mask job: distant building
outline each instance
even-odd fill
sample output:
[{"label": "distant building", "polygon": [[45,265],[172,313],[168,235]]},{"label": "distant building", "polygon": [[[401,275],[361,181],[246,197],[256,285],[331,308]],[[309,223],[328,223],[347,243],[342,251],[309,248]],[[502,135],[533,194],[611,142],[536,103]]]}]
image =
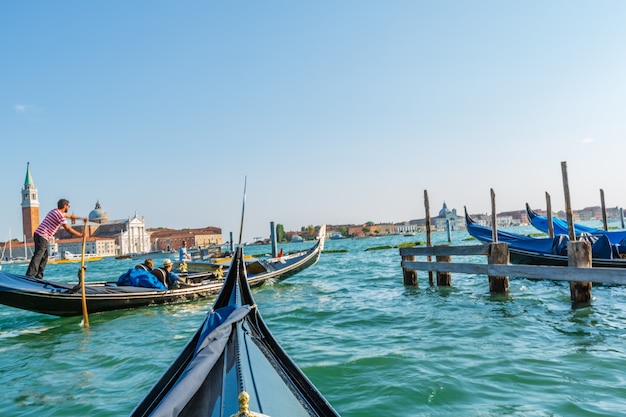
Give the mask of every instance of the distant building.
[{"label": "distant building", "polygon": [[171,251],[178,250],[182,244],[182,240],[186,241],[189,248],[207,248],[214,245],[222,245],[222,229],[215,227],[208,227],[204,228],[186,229],[179,230],[164,228],[150,229],[151,245],[154,250]]},{"label": "distant building", "polygon": [[[110,220],[107,212],[103,209],[98,199],[95,208],[88,214],[89,222],[87,226],[87,236],[85,248],[85,253],[107,256],[124,255],[149,252],[155,250],[178,250],[183,240],[187,240],[189,247],[199,247],[222,243],[221,229],[212,227],[201,229],[187,229],[180,231],[169,229],[155,229],[155,236],[151,238],[151,232],[147,230],[144,219],[136,214],[131,218],[117,220]],[[31,175],[29,164],[27,164],[26,178],[22,192],[22,211],[24,235],[26,236],[26,245],[15,244],[14,256],[21,256],[20,251],[27,252],[23,255],[27,257],[32,256],[33,244],[33,233],[40,223],[38,193]],[[82,253],[82,238],[77,238],[67,232],[64,228],[60,228],[55,235],[51,243],[50,251]],[[73,228],[81,232],[86,226],[82,224],[73,224]]]}]

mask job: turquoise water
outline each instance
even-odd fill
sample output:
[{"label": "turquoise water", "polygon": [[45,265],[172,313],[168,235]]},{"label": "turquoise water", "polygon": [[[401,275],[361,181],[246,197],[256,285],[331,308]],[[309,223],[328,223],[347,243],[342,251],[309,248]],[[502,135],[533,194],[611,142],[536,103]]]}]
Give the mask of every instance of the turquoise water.
[{"label": "turquoise water", "polygon": [[[419,272],[419,287],[404,287],[398,249],[364,251],[368,248],[426,239],[421,235],[327,241],[326,249],[348,249],[345,253],[324,253],[318,264],[282,282],[253,290],[261,312],[279,342],[343,417],[420,416],[626,416],[626,288],[614,286],[593,287],[593,301],[590,307],[572,309],[568,284],[511,278],[509,296],[489,295],[487,277],[453,274],[451,288],[430,287],[425,273]],[[90,315],[90,328],[81,327],[81,318],[56,318],[0,306],[0,416],[127,416],[184,346],[201,322],[212,300],[188,303]],[[87,280],[114,279],[134,262],[109,259],[88,263]],[[78,265],[48,265],[47,278],[64,277],[72,281]],[[471,244],[465,232],[454,232],[452,244]],[[287,251],[311,246],[310,242],[283,246]],[[3,266],[5,271],[25,272],[26,266]],[[269,247],[250,247],[245,253],[269,252]],[[446,234],[434,235],[433,243],[445,243]]]}]

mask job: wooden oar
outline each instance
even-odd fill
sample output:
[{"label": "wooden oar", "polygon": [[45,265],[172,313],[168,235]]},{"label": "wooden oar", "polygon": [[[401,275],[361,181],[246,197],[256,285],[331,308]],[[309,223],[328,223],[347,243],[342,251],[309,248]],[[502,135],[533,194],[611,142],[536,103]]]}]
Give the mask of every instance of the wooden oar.
[{"label": "wooden oar", "polygon": [[85,249],[86,245],[87,225],[86,219],[84,223],[83,234],[82,248],[81,261],[81,267],[79,272],[82,297],[82,306],[84,327],[89,327],[89,322],[87,309],[85,287]]}]

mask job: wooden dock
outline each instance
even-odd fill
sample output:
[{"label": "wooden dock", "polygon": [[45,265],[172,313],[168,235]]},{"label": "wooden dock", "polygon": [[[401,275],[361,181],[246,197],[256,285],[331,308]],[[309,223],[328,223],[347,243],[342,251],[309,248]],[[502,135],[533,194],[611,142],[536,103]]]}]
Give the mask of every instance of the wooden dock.
[{"label": "wooden dock", "polygon": [[[508,293],[508,276],[545,280],[562,281],[569,281],[572,292],[572,301],[576,303],[588,302],[591,297],[591,282],[606,284],[626,285],[626,269],[620,268],[591,268],[590,255],[585,249],[568,251],[574,259],[569,263],[583,266],[556,266],[514,265],[509,263],[508,246],[505,242],[465,246],[451,246],[447,245],[418,247],[408,247],[400,249],[401,263],[405,285],[418,285],[417,271],[429,271],[429,284],[434,284],[431,273],[435,271],[438,286],[452,286],[451,273],[457,273],[479,275],[486,275],[489,279],[490,292],[497,293]],[[484,256],[486,261],[482,263],[452,262],[452,257],[466,257],[468,256]],[[430,258],[435,257],[435,262],[425,260],[417,261],[418,257]],[[588,242],[569,242],[575,246],[581,246]],[[582,260],[577,261],[576,255]],[[587,264],[586,257],[590,260]]]}]

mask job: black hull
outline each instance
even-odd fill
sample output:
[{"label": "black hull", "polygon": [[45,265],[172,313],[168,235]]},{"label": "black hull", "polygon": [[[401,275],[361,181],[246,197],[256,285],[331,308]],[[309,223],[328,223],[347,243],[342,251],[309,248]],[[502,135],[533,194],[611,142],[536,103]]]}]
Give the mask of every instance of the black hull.
[{"label": "black hull", "polygon": [[[510,256],[510,260],[511,264],[529,265],[564,266],[568,266],[568,257],[564,256],[549,254],[542,254],[518,250],[509,248]],[[615,268],[626,268],[626,260],[622,259],[605,260],[594,258],[592,261],[592,267]]]},{"label": "black hull", "polygon": [[[86,294],[87,312],[93,313],[124,309],[129,309],[155,305],[176,303],[192,301],[219,293],[221,284],[216,283],[201,289],[195,288],[191,290],[174,290],[163,293],[133,294],[117,294],[113,295],[105,294],[92,295]],[[82,315],[82,296],[80,292],[73,294],[42,294],[26,292],[10,292],[0,291],[0,303],[5,305],[39,313],[63,317]]]},{"label": "black hull", "polygon": [[[204,283],[166,291],[157,291],[152,289],[132,287],[118,287],[112,283],[87,283],[86,294],[87,312],[93,313],[124,309],[130,309],[148,306],[187,302],[219,294],[224,281],[211,280]],[[72,293],[68,284],[34,280],[28,277],[0,273],[0,303],[9,306],[39,313],[62,317],[82,315],[82,293],[79,291]],[[323,234],[317,244],[308,250],[280,258],[266,260],[258,266],[255,274],[250,274],[248,278],[250,287],[256,287],[268,281],[279,281],[289,277],[316,263],[324,246]]]}]

